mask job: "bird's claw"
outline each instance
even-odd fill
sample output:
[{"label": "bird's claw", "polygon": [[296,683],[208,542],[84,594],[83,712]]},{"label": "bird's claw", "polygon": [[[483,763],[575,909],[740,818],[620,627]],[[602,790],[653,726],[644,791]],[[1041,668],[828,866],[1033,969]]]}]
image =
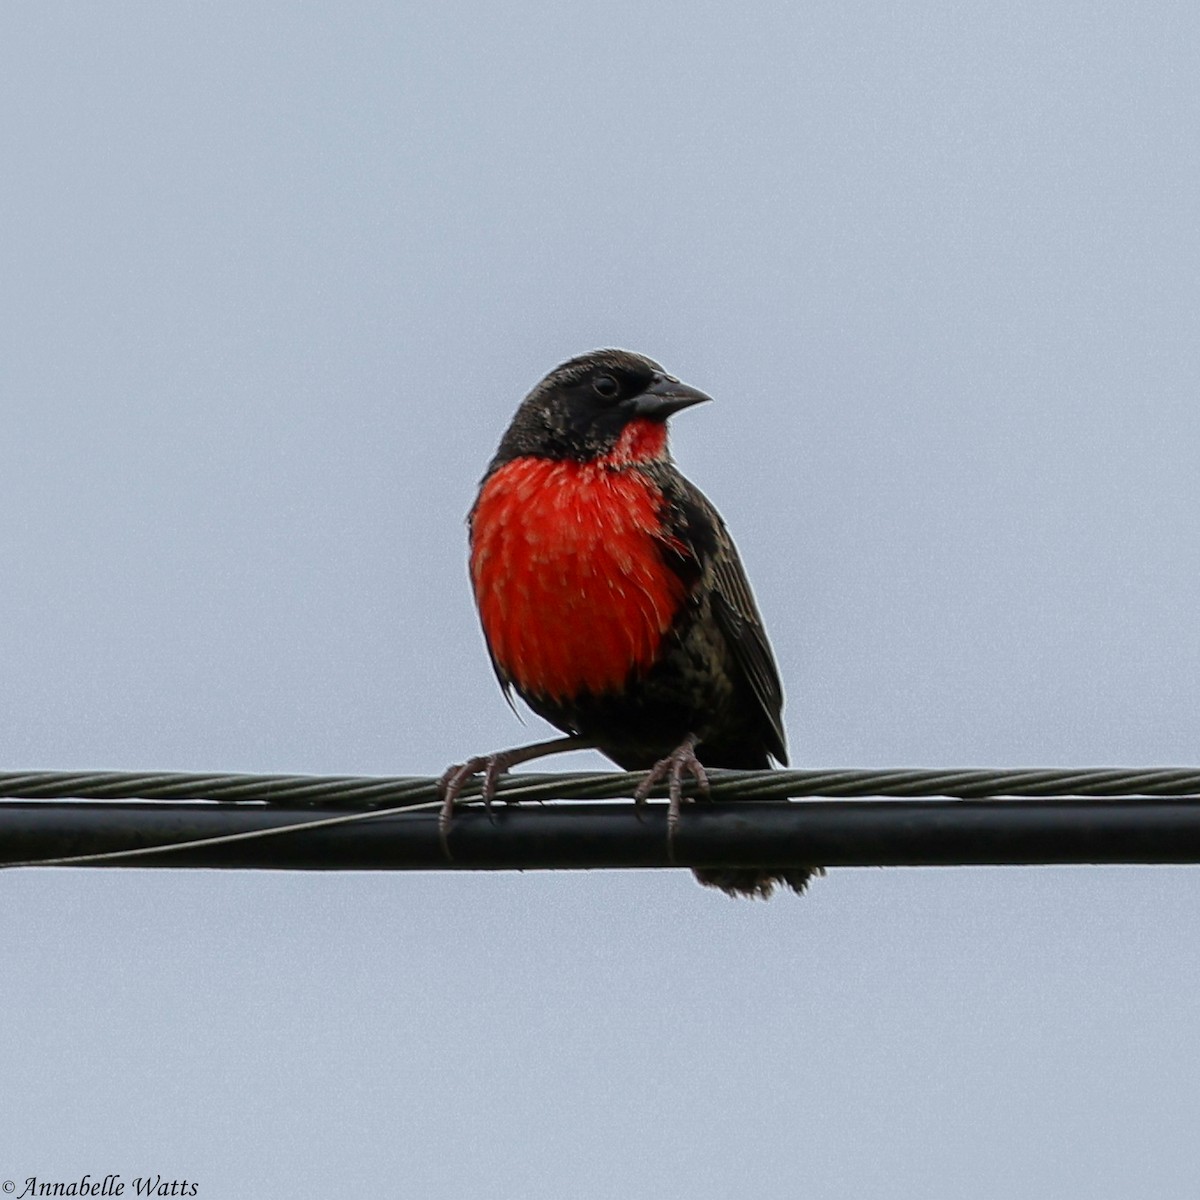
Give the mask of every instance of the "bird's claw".
[{"label": "bird's claw", "polygon": [[572,734],[542,742],[474,757],[464,763],[450,766],[439,779],[438,788],[442,801],[438,824],[440,844],[446,859],[452,859],[448,844],[448,833],[457,800],[465,784],[474,776],[482,774],[481,798],[490,816],[500,777],[513,766],[552,754],[593,747],[594,743],[578,735]]},{"label": "bird's claw", "polygon": [[500,776],[508,770],[509,763],[503,753],[472,757],[463,763],[450,766],[438,780],[438,790],[442,800],[438,823],[439,840],[446,859],[452,858],[448,843],[448,835],[456,804],[463,788],[472,777],[482,774],[481,796],[485,809],[490,816]]},{"label": "bird's claw", "polygon": [[655,763],[633,793],[636,805],[644,804],[653,788],[664,781],[668,782],[667,838],[668,856],[671,862],[675,862],[674,843],[684,799],[683,788],[684,775],[689,774],[695,779],[697,792],[705,796],[709,794],[709,781],[706,770],[695,753],[698,738],[694,734],[689,736],[672,753]]}]

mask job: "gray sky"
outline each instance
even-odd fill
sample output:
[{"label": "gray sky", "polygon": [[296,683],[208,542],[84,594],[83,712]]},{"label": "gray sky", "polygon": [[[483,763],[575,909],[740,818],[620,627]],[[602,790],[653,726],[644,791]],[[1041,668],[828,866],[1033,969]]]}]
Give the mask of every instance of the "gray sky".
[{"label": "gray sky", "polygon": [[[3,767],[435,774],[449,761],[543,735],[513,719],[493,682],[466,582],[464,515],[483,467],[523,392],[563,357],[614,343],[649,354],[719,401],[675,421],[676,459],[725,513],[746,560],[783,669],[797,766],[1172,765],[1200,760],[1200,577],[1196,551],[1200,434],[1200,11],[1190,4],[633,4],[7,4],[0,15],[0,514],[0,712]],[[0,1177],[187,1176],[207,1198],[841,1196],[1170,1198],[1195,1195],[1200,931],[1193,869],[835,871],[804,899],[736,904],[679,872],[388,876],[27,871],[0,879]]]}]

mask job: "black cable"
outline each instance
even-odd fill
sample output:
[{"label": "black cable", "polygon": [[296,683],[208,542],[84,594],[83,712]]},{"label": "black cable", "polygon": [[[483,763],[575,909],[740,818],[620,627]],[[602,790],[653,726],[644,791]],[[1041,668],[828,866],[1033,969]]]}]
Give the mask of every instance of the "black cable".
[{"label": "black cable", "polygon": [[686,805],[671,860],[666,843],[665,805],[595,802],[629,795],[641,775],[597,772],[506,777],[499,792],[506,799],[578,801],[535,806],[498,803],[490,814],[476,804],[461,804],[451,823],[448,861],[438,838],[436,780],[422,777],[387,778],[46,772],[0,774],[0,845],[0,865],[99,865],[305,869],[513,869],[698,865],[924,865],[1105,862],[1179,863],[1200,861],[1200,771],[1193,769],[1111,769],[711,772],[713,800]]}]

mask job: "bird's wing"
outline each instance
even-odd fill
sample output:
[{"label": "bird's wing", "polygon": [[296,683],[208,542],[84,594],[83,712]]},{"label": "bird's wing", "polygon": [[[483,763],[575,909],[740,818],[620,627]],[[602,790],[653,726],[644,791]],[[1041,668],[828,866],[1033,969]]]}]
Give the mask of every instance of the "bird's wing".
[{"label": "bird's wing", "polygon": [[763,721],[765,740],[769,751],[781,764],[787,765],[786,741],[782,723],[783,692],[778,669],[740,557],[720,515],[704,495],[687,480],[677,475],[677,485],[682,484],[681,503],[677,509],[682,519],[676,527],[679,534],[692,550],[700,565],[710,562],[712,573],[712,611],[749,688]]},{"label": "bird's wing", "polygon": [[768,749],[781,764],[787,765],[786,743],[782,723],[783,692],[777,666],[734,545],[730,540],[727,553],[720,556],[716,564],[713,611],[749,684],[769,730]]}]

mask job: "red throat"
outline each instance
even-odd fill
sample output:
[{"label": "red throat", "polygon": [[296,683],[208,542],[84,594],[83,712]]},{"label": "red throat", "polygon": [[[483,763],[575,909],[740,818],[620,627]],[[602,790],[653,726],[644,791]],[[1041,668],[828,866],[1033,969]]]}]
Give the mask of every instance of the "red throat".
[{"label": "red throat", "polygon": [[608,459],[589,463],[525,457],[505,463],[485,483],[472,514],[471,574],[485,635],[499,670],[523,692],[561,701],[585,692],[599,694],[619,689],[631,675],[649,668],[685,596],[684,585],[662,560],[661,496],[642,472],[614,469],[617,464],[660,457],[665,449],[665,428],[658,422],[632,421]]},{"label": "red throat", "polygon": [[665,422],[641,418],[630,421],[624,428],[614,448],[604,460],[616,465],[657,460],[665,457],[667,444],[667,428]]}]

